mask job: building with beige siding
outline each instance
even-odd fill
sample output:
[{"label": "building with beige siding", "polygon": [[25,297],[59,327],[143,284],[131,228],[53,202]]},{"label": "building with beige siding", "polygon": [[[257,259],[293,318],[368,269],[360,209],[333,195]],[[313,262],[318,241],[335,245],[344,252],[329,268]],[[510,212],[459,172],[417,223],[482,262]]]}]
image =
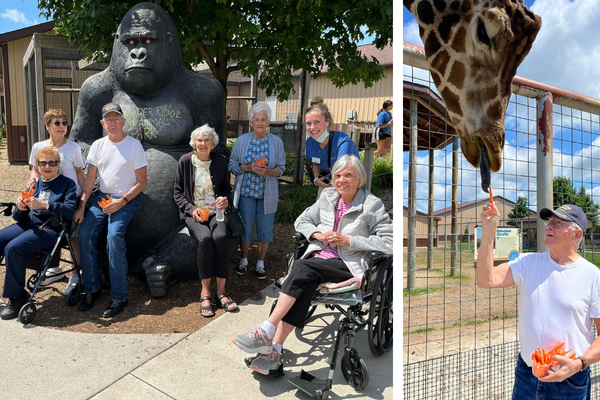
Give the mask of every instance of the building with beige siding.
[{"label": "building with beige siding", "polygon": [[27,122],[26,92],[23,63],[23,58],[30,43],[33,34],[43,32],[52,33],[54,28],[54,22],[52,21],[1,34],[0,35],[0,73],[2,77],[0,95],[1,112],[5,118],[7,133],[8,161],[12,163],[26,163],[28,159]]},{"label": "building with beige siding", "polygon": [[[458,240],[462,239],[462,235],[467,234],[472,239],[474,232],[476,226],[480,225],[480,217],[483,207],[489,203],[489,198],[485,198],[479,200],[460,203],[457,206],[457,232]],[[438,224],[438,234],[440,242],[450,241],[451,236],[452,212],[452,207],[447,207],[433,212],[433,216],[441,218]],[[506,226],[511,219],[507,216],[516,207],[516,203],[501,196],[494,196],[494,202],[500,214],[500,226]],[[523,229],[527,229],[534,228],[537,220],[537,215],[534,210],[529,210],[533,213],[529,217],[523,220],[524,224]],[[521,228],[521,218],[517,222],[517,227]]]},{"label": "building with beige siding", "polygon": [[[423,212],[417,210],[415,215],[416,227],[416,235],[417,237],[416,242],[417,247],[428,247],[428,224],[430,219],[433,221],[433,246],[438,247],[439,223],[442,218],[434,216],[430,216]],[[409,209],[405,205],[403,208],[403,216],[404,220],[403,227],[403,246],[407,248],[408,242],[408,229]]]}]

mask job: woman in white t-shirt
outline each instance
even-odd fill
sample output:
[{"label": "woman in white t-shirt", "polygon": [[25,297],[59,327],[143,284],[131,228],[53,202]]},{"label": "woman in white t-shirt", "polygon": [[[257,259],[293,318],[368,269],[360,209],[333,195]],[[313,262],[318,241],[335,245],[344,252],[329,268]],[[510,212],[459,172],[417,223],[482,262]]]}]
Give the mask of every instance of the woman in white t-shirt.
[{"label": "woman in white t-shirt", "polygon": [[[76,143],[66,138],[68,123],[66,114],[63,110],[57,109],[50,109],[44,115],[44,121],[46,128],[50,135],[49,139],[34,144],[31,151],[29,163],[32,167],[30,177],[27,186],[34,188],[41,175],[35,161],[35,156],[39,150],[45,147],[50,147],[60,153],[61,161],[59,168],[59,173],[71,179],[75,182],[77,190],[77,195],[81,196],[82,189],[85,178],[83,169],[84,165],[81,153],[81,147]],[[57,267],[48,269],[47,278],[40,284],[48,285],[64,277],[61,267]],[[73,273],[70,278],[64,294],[68,295],[78,282],[78,278],[77,274]],[[71,242],[76,256],[79,260],[78,238],[74,237]]]}]

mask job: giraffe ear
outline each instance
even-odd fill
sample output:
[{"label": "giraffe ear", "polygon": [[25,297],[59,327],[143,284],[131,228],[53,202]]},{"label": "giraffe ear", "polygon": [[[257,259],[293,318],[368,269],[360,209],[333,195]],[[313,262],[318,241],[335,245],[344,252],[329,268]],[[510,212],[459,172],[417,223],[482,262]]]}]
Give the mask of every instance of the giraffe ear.
[{"label": "giraffe ear", "polygon": [[527,43],[528,39],[526,36],[525,38],[523,38],[521,42],[515,52],[515,54],[521,54],[521,53],[525,47]]}]

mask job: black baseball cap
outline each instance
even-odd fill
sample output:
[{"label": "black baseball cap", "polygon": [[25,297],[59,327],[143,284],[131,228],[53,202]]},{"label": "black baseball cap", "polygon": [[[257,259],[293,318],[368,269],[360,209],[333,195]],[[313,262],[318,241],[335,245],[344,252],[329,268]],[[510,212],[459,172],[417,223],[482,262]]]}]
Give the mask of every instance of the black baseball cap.
[{"label": "black baseball cap", "polygon": [[540,218],[545,221],[546,221],[553,215],[561,219],[574,222],[578,224],[581,229],[586,233],[588,221],[586,216],[580,207],[571,204],[567,204],[559,207],[554,211],[547,208],[543,208],[540,212]]},{"label": "black baseball cap", "polygon": [[102,109],[102,118],[103,118],[108,114],[112,112],[119,113],[117,114],[123,115],[121,108],[118,104],[114,103],[109,103],[105,105],[104,105]]}]

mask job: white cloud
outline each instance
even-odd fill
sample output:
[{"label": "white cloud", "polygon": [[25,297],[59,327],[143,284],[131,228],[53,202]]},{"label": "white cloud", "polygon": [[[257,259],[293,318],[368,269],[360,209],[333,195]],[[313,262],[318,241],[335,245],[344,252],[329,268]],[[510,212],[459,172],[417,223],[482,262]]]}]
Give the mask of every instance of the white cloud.
[{"label": "white cloud", "polygon": [[[403,25],[403,41],[417,45],[423,47],[423,43],[420,37],[419,32],[418,24],[415,19]],[[405,12],[409,12],[406,9]]]},{"label": "white cloud", "polygon": [[600,35],[600,26],[597,22],[600,17],[600,2],[596,0],[538,0],[532,5],[531,10],[542,18],[542,28],[538,34],[531,50],[517,71],[518,75],[600,99],[600,71],[597,67],[600,63],[600,44],[597,39]]},{"label": "white cloud", "polygon": [[4,19],[10,20],[11,21],[15,23],[19,23],[27,26],[35,24],[35,21],[31,21],[27,19],[24,13],[16,9],[5,9],[5,13],[4,11],[0,16]]}]

